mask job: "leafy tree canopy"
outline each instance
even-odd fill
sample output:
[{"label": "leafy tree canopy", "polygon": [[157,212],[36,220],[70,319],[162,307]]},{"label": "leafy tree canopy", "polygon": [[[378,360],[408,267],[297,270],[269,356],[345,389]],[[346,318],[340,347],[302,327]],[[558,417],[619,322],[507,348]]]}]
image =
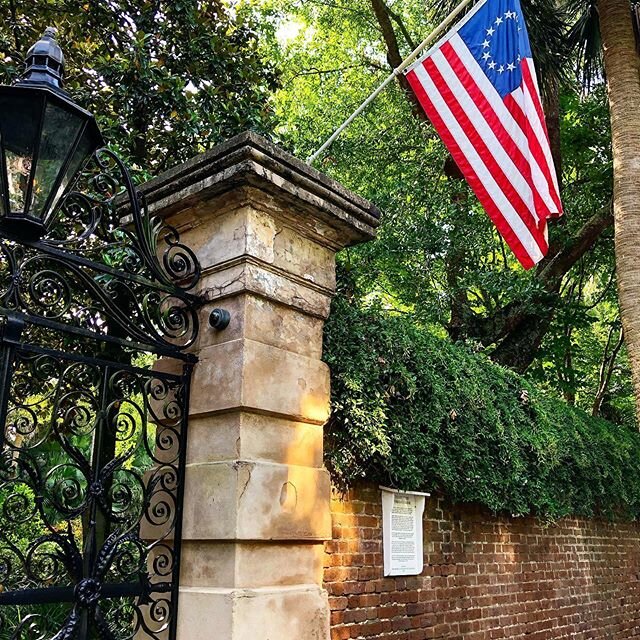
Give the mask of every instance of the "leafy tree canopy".
[{"label": "leafy tree canopy", "polygon": [[[594,81],[586,92],[569,76],[584,50],[568,59],[563,30],[577,31],[582,17],[575,6],[569,24],[548,1],[526,4],[532,37],[547,83],[550,105],[556,103],[557,118],[549,123],[560,144],[565,218],[553,228],[551,258],[528,274],[518,266],[463,181],[459,180],[438,137],[401,85],[392,85],[339,139],[317,166],[379,205],[385,214],[377,241],[342,256],[363,295],[455,339],[477,346],[497,361],[529,374],[568,401],[618,420],[631,420],[625,348],[620,343],[611,224],[612,165],[606,96],[602,84]],[[67,58],[67,87],[80,102],[96,113],[106,137],[141,175],[155,174],[248,127],[270,133],[300,156],[310,155],[389,72],[390,64],[413,48],[441,17],[445,0],[426,10],[423,2],[256,0],[241,2],[182,0],[170,3],[160,0],[96,2],[0,0],[5,21],[0,26],[0,72],[5,83],[18,75],[23,54],[49,24],[57,25]]]},{"label": "leafy tree canopy", "polygon": [[[593,82],[587,91],[572,76],[580,54],[567,58],[565,16],[554,14],[555,3],[524,3],[529,19],[539,7],[547,17],[545,22],[538,13],[528,21],[535,50],[547,52],[542,60],[550,135],[556,138],[566,216],[551,228],[551,255],[537,268],[525,273],[516,262],[466,185],[459,178],[440,140],[401,84],[391,85],[338,139],[316,166],[382,207],[383,217],[378,240],[342,256],[365,301],[375,300],[397,313],[408,314],[419,324],[479,349],[497,361],[527,374],[569,402],[619,421],[634,421],[626,353],[619,341],[619,322],[611,223],[612,172],[611,145],[606,94],[602,82]],[[281,2],[266,0],[261,4],[277,27],[269,57],[279,59],[283,83],[275,98],[281,140],[303,158],[315,150],[387,75],[399,55],[400,59],[432,29],[442,15],[440,5],[430,11],[421,1],[386,2],[380,0]]]},{"label": "leafy tree canopy", "polygon": [[[558,13],[555,1],[525,2],[534,47],[542,70],[550,133],[560,168],[566,216],[551,229],[551,255],[535,270],[523,272],[449,160],[442,144],[401,83],[389,87],[362,117],[356,120],[319,162],[318,167],[380,206],[384,214],[378,240],[342,254],[343,281],[360,308],[384,309],[411,340],[439,340],[449,354],[449,337],[482,354],[481,365],[489,367],[486,356],[524,373],[540,387],[578,407],[626,426],[634,422],[627,356],[621,338],[615,276],[611,208],[613,170],[607,100],[601,72],[591,70],[586,89],[571,74],[589,52],[583,48],[568,56],[567,42],[583,42],[592,5],[576,1],[566,16]],[[439,20],[445,0],[427,8],[420,0],[347,0],[141,1],[0,0],[4,21],[0,26],[0,71],[4,83],[16,77],[25,51],[50,23],[58,27],[67,59],[67,86],[77,99],[98,116],[106,137],[143,176],[155,174],[248,127],[269,133],[302,158],[311,154]],[[329,324],[328,359],[347,339],[336,323]],[[340,383],[333,397],[337,415],[354,390]],[[536,416],[542,420],[569,420],[556,404]],[[355,318],[348,326],[352,341],[361,343],[366,326]],[[477,368],[477,375],[510,379],[503,369]],[[607,422],[585,422],[602,435]],[[402,419],[410,420],[411,401],[406,402]],[[418,376],[419,371],[407,367],[407,376]]]},{"label": "leafy tree canopy", "polygon": [[22,57],[49,24],[59,29],[58,39],[66,56],[66,87],[78,102],[95,113],[106,139],[129,161],[133,169],[149,174],[155,174],[247,128],[265,131],[271,126],[272,115],[268,99],[278,82],[275,68],[261,58],[254,14],[247,8],[239,8],[219,0],[116,0],[108,2],[97,0],[0,0],[0,80],[6,84],[22,71]]},{"label": "leafy tree canopy", "polygon": [[543,393],[524,378],[459,345],[443,340],[409,318],[390,313],[376,304],[360,305],[347,289],[334,302],[324,354],[332,369],[333,415],[327,427],[327,463],[339,487],[347,488],[363,478],[389,486],[443,492],[455,501],[480,503],[495,511],[518,515],[532,514],[551,519],[569,515],[638,518],[640,514],[640,435],[636,429],[598,419]]}]

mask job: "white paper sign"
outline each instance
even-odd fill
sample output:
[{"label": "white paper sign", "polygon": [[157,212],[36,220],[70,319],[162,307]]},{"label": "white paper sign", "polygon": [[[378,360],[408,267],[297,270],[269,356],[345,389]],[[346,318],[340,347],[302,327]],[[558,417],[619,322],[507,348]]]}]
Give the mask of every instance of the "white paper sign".
[{"label": "white paper sign", "polygon": [[425,498],[430,494],[414,492],[404,492],[380,486],[382,494],[383,528],[384,576],[395,576],[418,575],[422,572],[424,563],[423,556],[423,516],[425,505]]}]

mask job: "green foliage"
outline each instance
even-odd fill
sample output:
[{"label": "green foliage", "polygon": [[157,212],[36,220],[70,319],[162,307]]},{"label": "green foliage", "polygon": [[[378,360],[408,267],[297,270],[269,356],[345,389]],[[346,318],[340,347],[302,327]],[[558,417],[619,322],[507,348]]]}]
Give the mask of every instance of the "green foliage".
[{"label": "green foliage", "polygon": [[544,393],[522,377],[489,361],[486,357],[435,335],[408,317],[386,311],[375,305],[360,306],[344,293],[335,299],[327,328],[324,356],[332,371],[332,417],[328,428],[327,463],[337,484],[344,489],[363,478],[404,489],[441,490],[456,501],[481,503],[493,510],[519,515],[532,513],[552,520],[566,515],[639,517],[640,509],[640,435],[636,430],[595,418]]},{"label": "green foliage", "polygon": [[[411,97],[393,83],[359,116],[318,161],[316,166],[380,207],[383,213],[377,240],[342,254],[363,298],[408,314],[438,332],[480,344],[487,355],[495,354],[504,334],[521,335],[520,328],[505,329],[500,321],[516,307],[549,328],[537,353],[525,341],[522,351],[536,353],[530,374],[546,391],[590,412],[603,381],[600,374],[605,360],[610,326],[619,322],[612,229],[602,232],[586,254],[553,285],[545,289],[538,268],[525,273],[498,235],[490,220],[462,181],[449,179],[444,169],[446,152],[430,124],[419,118]],[[307,2],[264,0],[276,22],[278,41],[272,45],[271,58],[278,59],[282,68],[282,85],[273,100],[279,121],[278,136],[301,158],[313,152],[389,73],[385,44],[369,0],[325,2],[317,0]],[[570,245],[594,216],[609,209],[612,195],[612,169],[608,110],[604,85],[595,83],[587,92],[567,78],[560,87],[558,124],[561,144],[564,218],[550,225],[552,247],[559,250]],[[562,46],[549,30],[559,31],[558,20],[546,20],[545,11],[554,11],[554,2],[527,2],[529,24],[540,67],[544,67],[549,85],[559,76],[571,76],[572,59],[557,55]],[[420,41],[438,21],[433,3],[387,1],[402,55],[412,50],[398,25],[402,23],[413,41]],[[603,415],[622,424],[634,421],[628,364],[624,347],[615,361],[609,385],[604,385]],[[564,75],[555,69],[560,58],[567,63]]]},{"label": "green foliage", "polygon": [[[418,118],[414,102],[394,83],[345,131],[317,166],[384,210],[378,240],[341,255],[359,292],[348,304],[339,298],[329,323],[326,354],[334,373],[334,403],[329,462],[336,479],[346,485],[365,475],[404,487],[441,488],[460,500],[474,500],[515,513],[636,513],[638,436],[627,427],[633,424],[632,394],[624,348],[602,387],[611,333],[618,321],[612,233],[609,229],[550,293],[543,291],[538,270],[522,271],[467,187],[444,171],[446,152],[430,124]],[[49,23],[58,27],[68,63],[68,89],[98,117],[106,137],[141,176],[155,174],[246,128],[275,133],[282,143],[303,158],[316,149],[389,72],[388,51],[369,0],[208,0],[115,0],[105,3],[94,0],[0,0],[0,80],[7,83],[19,74],[21,57]],[[598,73],[586,91],[565,79],[558,97],[565,218],[550,229],[553,246],[565,246],[612,197],[612,169],[606,96]],[[486,359],[498,347],[500,312],[515,307],[536,314],[551,325],[528,376],[538,388]],[[551,85],[567,74],[558,64],[566,59],[560,14],[552,0],[526,2],[536,58]],[[437,2],[387,0],[401,55],[406,54],[438,23]],[[593,3],[575,0],[568,15],[581,39],[593,31]],[[623,427],[590,418],[553,398],[558,397],[589,411],[600,388],[606,395],[600,412]],[[483,355],[443,339],[454,327]],[[109,256],[116,264],[124,257],[115,252]],[[519,399],[525,389],[530,402]]]},{"label": "green foliage", "polygon": [[48,25],[56,26],[67,63],[67,88],[78,102],[95,113],[106,139],[138,172],[153,175],[176,164],[245,129],[268,130],[272,119],[268,98],[277,85],[277,76],[272,65],[261,58],[254,14],[249,8],[240,9],[222,0],[202,2],[195,0],[119,0],[111,2],[64,0],[0,0],[0,11],[4,19],[0,27],[0,81],[11,81],[22,69],[22,57]]},{"label": "green foliage", "polygon": [[[13,513],[13,525],[10,530],[3,531],[3,537],[22,551],[26,550],[28,543],[47,532],[39,517],[34,517],[35,509],[35,497],[32,489],[25,484],[14,484],[9,486],[9,491],[0,491],[0,514],[4,514],[5,510]],[[22,518],[16,517],[19,513],[24,514]]]}]

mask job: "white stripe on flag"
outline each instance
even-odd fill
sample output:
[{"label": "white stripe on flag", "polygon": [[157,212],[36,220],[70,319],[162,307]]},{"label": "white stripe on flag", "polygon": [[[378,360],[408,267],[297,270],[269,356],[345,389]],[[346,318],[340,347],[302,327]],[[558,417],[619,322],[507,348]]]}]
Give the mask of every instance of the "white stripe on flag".
[{"label": "white stripe on flag", "polygon": [[522,219],[498,185],[488,169],[447,105],[444,99],[433,83],[423,65],[421,64],[413,69],[432,102],[434,107],[437,111],[474,171],[485,187],[488,193],[534,263],[538,262],[543,258],[543,254],[534,238]]},{"label": "white stripe on flag", "polygon": [[541,198],[552,212],[557,209],[554,203],[550,192],[548,182],[541,168],[531,153],[526,135],[507,108],[502,98],[483,71],[460,36],[456,34],[451,38],[450,43],[473,78],[487,101],[495,111],[497,116],[530,165],[533,183]]},{"label": "white stripe on flag", "polygon": [[[542,112],[542,106],[540,100],[540,93],[538,85],[536,72],[532,59],[526,59],[525,62],[527,64],[534,88],[537,94],[532,96],[526,83],[522,84],[525,97],[525,104],[532,110],[531,114],[527,113],[534,125],[534,132],[539,139],[546,142],[548,141],[548,137],[546,133],[546,123],[540,121],[534,101],[540,106]],[[555,188],[559,194],[559,189],[555,167],[549,144],[541,144]]]},{"label": "white stripe on flag", "polygon": [[[538,142],[538,146],[543,157],[536,158],[536,161],[540,167],[545,179],[549,193],[549,199],[546,203],[552,213],[558,213],[558,207],[554,199],[553,193],[559,193],[555,188],[555,170],[549,167],[548,161],[549,147],[545,133],[540,127],[540,121],[535,112],[532,117],[526,108],[530,107],[536,109],[529,102],[528,106],[524,93],[524,82],[522,87],[519,87],[510,94],[514,102],[520,110],[523,118],[530,126],[530,133]],[[532,148],[531,152],[532,158],[536,155]],[[539,135],[543,136],[541,139]]]}]

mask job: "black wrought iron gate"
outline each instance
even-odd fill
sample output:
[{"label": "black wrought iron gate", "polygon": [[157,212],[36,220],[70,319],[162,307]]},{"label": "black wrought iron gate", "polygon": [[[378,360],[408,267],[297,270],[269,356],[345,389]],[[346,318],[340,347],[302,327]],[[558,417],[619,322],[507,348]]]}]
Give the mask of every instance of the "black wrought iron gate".
[{"label": "black wrought iron gate", "polygon": [[[143,197],[136,192],[122,163],[110,151],[98,151],[74,192],[67,196],[42,240],[28,241],[4,232],[0,236],[0,563],[0,640],[174,640],[176,627],[182,502],[190,373],[195,358],[187,353],[198,333],[197,298],[190,293],[201,275],[195,255],[181,243],[176,230],[148,217]],[[173,366],[152,366],[158,356]]]}]

